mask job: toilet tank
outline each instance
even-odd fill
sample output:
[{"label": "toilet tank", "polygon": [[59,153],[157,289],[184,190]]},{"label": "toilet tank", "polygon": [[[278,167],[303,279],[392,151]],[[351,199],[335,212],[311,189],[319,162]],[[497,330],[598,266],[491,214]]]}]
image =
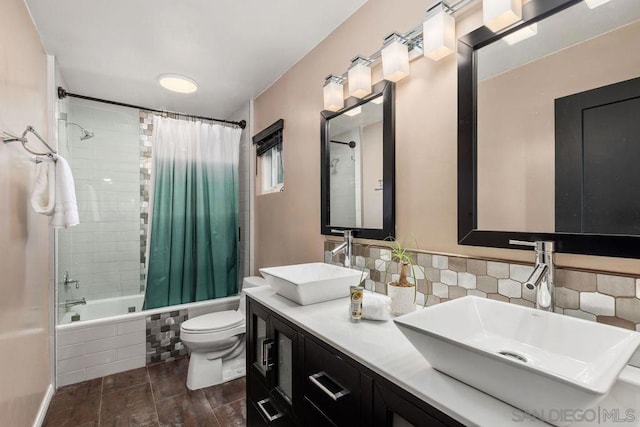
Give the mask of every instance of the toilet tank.
[{"label": "toilet tank", "polygon": [[244,278],[242,284],[242,290],[240,294],[240,301],[238,310],[241,314],[245,315],[246,307],[246,299],[244,289],[262,286],[267,286],[267,282],[264,278],[257,276],[250,276]]}]

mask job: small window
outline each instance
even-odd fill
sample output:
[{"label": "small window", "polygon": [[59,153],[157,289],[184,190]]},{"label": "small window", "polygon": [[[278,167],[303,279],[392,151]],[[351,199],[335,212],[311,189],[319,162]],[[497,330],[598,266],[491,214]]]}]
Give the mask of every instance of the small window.
[{"label": "small window", "polygon": [[283,140],[282,135],[284,121],[281,119],[276,122],[254,136],[253,141],[257,148],[257,157],[256,161],[257,165],[257,173],[260,183],[257,187],[261,189],[261,194],[265,194],[283,191],[284,187],[283,158]]}]

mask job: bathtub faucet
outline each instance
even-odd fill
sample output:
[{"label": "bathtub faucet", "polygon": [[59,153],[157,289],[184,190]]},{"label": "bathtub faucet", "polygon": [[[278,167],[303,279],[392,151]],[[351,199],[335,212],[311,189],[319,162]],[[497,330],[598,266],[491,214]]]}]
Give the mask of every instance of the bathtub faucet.
[{"label": "bathtub faucet", "polygon": [[73,306],[80,305],[86,305],[87,303],[85,297],[80,298],[82,299],[76,299],[66,300],[65,303],[65,308],[69,308]]}]

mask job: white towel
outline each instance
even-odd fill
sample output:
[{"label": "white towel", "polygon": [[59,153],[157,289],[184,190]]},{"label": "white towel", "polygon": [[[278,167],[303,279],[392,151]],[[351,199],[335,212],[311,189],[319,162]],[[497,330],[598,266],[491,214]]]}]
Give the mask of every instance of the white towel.
[{"label": "white towel", "polygon": [[363,318],[371,320],[381,320],[386,321],[391,318],[391,298],[385,295],[372,292],[365,292],[363,297],[362,316]]},{"label": "white towel", "polygon": [[51,158],[46,158],[36,165],[36,178],[33,192],[31,198],[31,205],[35,212],[43,215],[52,216],[54,212],[55,200],[55,164]]},{"label": "white towel", "polygon": [[50,221],[51,225],[57,228],[65,228],[79,224],[79,219],[74,182],[70,167],[65,159],[58,155],[56,157],[56,172],[55,185],[56,189],[55,196],[55,203],[54,214]]}]

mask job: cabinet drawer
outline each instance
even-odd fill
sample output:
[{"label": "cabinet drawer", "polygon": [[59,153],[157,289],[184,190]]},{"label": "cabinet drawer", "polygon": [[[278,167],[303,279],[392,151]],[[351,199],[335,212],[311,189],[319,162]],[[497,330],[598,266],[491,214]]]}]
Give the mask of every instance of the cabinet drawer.
[{"label": "cabinet drawer", "polygon": [[333,427],[336,425],[328,419],[315,405],[305,398],[304,400],[303,409],[304,413],[303,424],[306,427]]},{"label": "cabinet drawer", "polygon": [[268,421],[265,414],[270,414],[271,409],[270,409],[269,405],[261,402],[247,402],[247,427],[294,427],[295,425],[286,414],[275,419]]},{"label": "cabinet drawer", "polygon": [[304,342],[304,374],[303,378],[305,399],[314,406],[336,425],[341,426],[350,426],[361,425],[360,406],[360,374],[358,370],[344,360],[307,337]]}]

